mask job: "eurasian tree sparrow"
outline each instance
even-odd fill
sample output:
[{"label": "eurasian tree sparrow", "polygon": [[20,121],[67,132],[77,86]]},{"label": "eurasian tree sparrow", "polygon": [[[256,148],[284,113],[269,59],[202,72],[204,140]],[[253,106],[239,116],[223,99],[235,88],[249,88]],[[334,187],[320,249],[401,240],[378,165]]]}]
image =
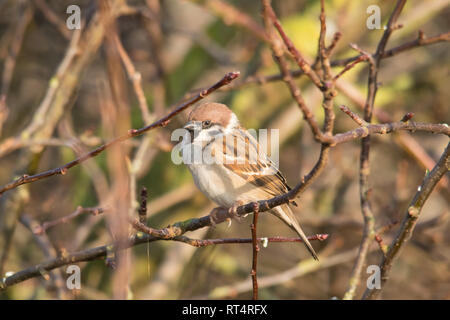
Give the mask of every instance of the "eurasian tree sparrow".
[{"label": "eurasian tree sparrow", "polygon": [[[189,131],[190,144],[186,144],[195,152],[201,153],[200,160],[204,160],[204,154],[211,156],[210,161],[185,161],[193,177],[196,186],[210,199],[220,206],[228,208],[241,204],[259,200],[266,200],[285,193],[290,190],[285,178],[267,155],[261,150],[257,141],[245,128],[241,126],[235,114],[224,104],[216,103],[204,103],[192,111],[184,128]],[[299,223],[287,203],[268,211],[279,218],[296,232],[301,238],[314,259],[318,260],[316,253],[302,230]]]}]

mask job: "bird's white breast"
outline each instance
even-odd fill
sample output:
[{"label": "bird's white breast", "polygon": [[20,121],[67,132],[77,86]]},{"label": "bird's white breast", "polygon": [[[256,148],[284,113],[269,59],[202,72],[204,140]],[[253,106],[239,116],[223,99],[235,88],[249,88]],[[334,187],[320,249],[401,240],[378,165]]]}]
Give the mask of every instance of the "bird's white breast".
[{"label": "bird's white breast", "polygon": [[253,188],[253,187],[242,178],[220,164],[189,164],[188,167],[192,174],[196,185],[207,197],[221,206],[230,207],[234,205],[236,201],[241,200],[246,201],[244,194]]}]

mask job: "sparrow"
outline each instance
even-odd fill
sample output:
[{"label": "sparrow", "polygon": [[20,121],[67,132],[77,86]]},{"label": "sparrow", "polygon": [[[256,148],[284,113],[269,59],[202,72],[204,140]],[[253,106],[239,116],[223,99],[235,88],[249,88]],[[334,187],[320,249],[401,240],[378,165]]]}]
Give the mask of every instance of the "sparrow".
[{"label": "sparrow", "polygon": [[[184,161],[192,175],[197,188],[208,198],[220,206],[227,208],[232,208],[238,205],[260,200],[266,200],[285,193],[291,190],[287,183],[285,178],[269,157],[260,147],[257,141],[240,123],[236,115],[224,104],[210,102],[199,105],[188,115],[188,122],[183,126],[187,131],[188,142],[185,146],[191,147],[191,158],[185,157]],[[318,260],[317,255],[304,233],[299,223],[288,204],[283,204],[268,211],[280,219],[297,233],[314,259]],[[208,161],[197,161],[206,159],[205,155],[209,156]],[[192,155],[197,158],[192,161]],[[182,151],[184,157],[187,152]],[[292,201],[292,205],[298,205]],[[201,152],[202,156],[198,157]]]}]

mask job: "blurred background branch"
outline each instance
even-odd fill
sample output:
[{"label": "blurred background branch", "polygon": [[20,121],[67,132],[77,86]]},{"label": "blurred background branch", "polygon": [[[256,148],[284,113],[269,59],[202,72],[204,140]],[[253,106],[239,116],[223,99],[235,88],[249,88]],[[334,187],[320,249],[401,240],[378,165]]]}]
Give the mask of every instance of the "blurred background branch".
[{"label": "blurred background branch", "polygon": [[[280,128],[280,165],[294,191],[269,202],[271,207],[301,194],[296,210],[308,234],[331,234],[327,241],[314,244],[320,251],[320,263],[311,262],[290,236],[289,230],[264,213],[263,202],[258,219],[258,297],[263,299],[360,298],[449,299],[450,268],[448,223],[450,188],[444,150],[449,141],[448,82],[449,0],[433,0],[418,4],[401,0],[395,3],[379,1],[241,1],[122,0],[76,1],[7,0],[0,2],[0,186],[15,181],[0,197],[0,277],[9,285],[20,279],[21,283],[0,292],[1,299],[144,298],[249,298],[252,291],[250,245],[223,246],[219,243],[248,243],[250,218],[234,219],[230,228],[222,223],[171,238],[176,241],[152,241],[154,236],[138,233],[129,223],[129,216],[150,230],[161,230],[177,221],[201,221],[212,208],[211,203],[196,190],[186,168],[171,163],[171,132],[185,122],[187,112],[164,118],[178,105],[192,101],[230,70],[241,70],[241,78],[218,89],[210,99],[228,104],[247,128]],[[65,288],[65,265],[76,263],[82,268],[82,290],[71,291]],[[365,290],[367,265],[380,265],[383,275],[383,291]],[[81,29],[67,29],[67,6],[75,4],[81,8]],[[368,5],[380,6],[380,28],[367,29]],[[65,176],[41,179],[19,187],[18,183],[53,168]],[[146,218],[139,220],[141,186],[147,186]],[[133,127],[121,142],[103,150],[103,146]],[[90,158],[67,172],[61,164]],[[236,209],[241,214],[253,211],[253,203]],[[158,130],[145,130],[158,119]],[[272,245],[280,236],[290,242]],[[107,268],[101,259],[105,259],[117,269]],[[94,216],[101,207],[106,214]],[[364,138],[362,146],[353,140]],[[267,236],[270,246],[262,246]],[[130,250],[116,250],[123,245]]]}]

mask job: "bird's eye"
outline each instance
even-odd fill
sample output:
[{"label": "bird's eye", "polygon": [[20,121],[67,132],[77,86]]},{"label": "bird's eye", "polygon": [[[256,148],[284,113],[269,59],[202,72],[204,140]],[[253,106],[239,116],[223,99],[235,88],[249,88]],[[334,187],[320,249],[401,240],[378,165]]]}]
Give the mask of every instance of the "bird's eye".
[{"label": "bird's eye", "polygon": [[205,128],[209,128],[212,124],[210,120],[206,120],[202,122],[202,127]]}]

